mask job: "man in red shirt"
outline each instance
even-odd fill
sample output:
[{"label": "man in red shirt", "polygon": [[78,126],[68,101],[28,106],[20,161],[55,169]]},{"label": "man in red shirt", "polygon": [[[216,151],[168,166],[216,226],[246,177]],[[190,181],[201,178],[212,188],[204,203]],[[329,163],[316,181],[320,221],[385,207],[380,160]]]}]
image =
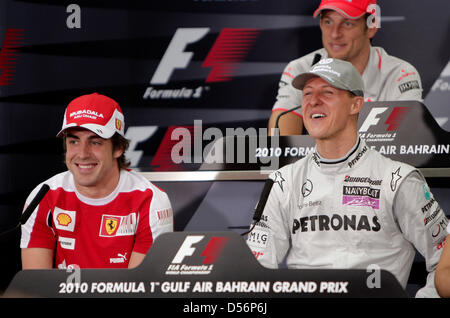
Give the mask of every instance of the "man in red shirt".
[{"label": "man in red shirt", "polygon": [[34,189],[26,201],[25,207],[29,204],[44,183],[51,188],[22,227],[21,249],[23,269],[80,267],[78,268],[118,268],[135,267],[141,263],[156,237],[162,233],[173,231],[173,215],[171,205],[167,194],[143,177],[129,169],[124,154],[128,146],[128,140],[124,138],[124,116],[118,103],[106,96],[95,93],[75,98],[68,106],[65,112],[63,126],[57,137],[62,137],[65,151],[65,161],[68,171],[55,175]]}]

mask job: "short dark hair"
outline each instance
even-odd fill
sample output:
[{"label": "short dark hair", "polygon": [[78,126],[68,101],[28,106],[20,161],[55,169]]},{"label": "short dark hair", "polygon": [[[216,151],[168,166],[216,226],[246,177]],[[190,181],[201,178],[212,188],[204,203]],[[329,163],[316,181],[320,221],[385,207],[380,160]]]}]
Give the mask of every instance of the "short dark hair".
[{"label": "short dark hair", "polygon": [[126,150],[130,147],[129,146],[130,141],[121,135],[117,133],[115,133],[111,138],[113,145],[113,150],[120,149],[120,147],[123,151],[122,155],[117,159],[118,161],[119,169],[128,169],[131,163],[126,159],[125,154]]},{"label": "short dark hair", "polygon": [[[125,154],[126,150],[130,147],[129,146],[130,141],[121,135],[117,133],[116,133],[109,139],[111,139],[113,147],[113,151],[117,150],[118,149],[122,149],[123,151],[122,155],[117,159],[119,170],[129,168],[129,167],[131,163],[126,159]],[[63,138],[64,162],[65,162],[65,156],[67,149],[66,143],[67,135],[64,131]]]}]

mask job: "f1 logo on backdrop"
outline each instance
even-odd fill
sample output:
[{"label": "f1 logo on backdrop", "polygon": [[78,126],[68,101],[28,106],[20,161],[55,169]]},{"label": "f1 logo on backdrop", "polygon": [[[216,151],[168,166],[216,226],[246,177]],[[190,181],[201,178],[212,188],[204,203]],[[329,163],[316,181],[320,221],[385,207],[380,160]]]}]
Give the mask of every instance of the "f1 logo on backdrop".
[{"label": "f1 logo on backdrop", "polygon": [[[386,131],[396,131],[400,125],[409,110],[409,107],[394,107],[388,117],[384,123],[387,127],[386,126]],[[373,107],[364,121],[359,130],[359,132],[367,132],[371,126],[378,126],[380,119],[380,115],[384,113],[388,110],[388,107]]]},{"label": "f1 logo on backdrop", "polygon": [[[363,122],[359,129],[359,136],[369,142],[391,142],[395,140],[397,136],[397,131],[409,111],[409,107],[395,107],[391,108],[387,107],[373,107]],[[381,119],[386,118],[384,121]]]},{"label": "f1 logo on backdrop", "polygon": [[150,84],[167,84],[172,74],[175,69],[186,69],[194,54],[193,52],[184,52],[187,45],[198,41],[204,37],[208,32],[210,28],[178,28],[173,37],[150,82]]},{"label": "f1 logo on backdrop", "polygon": [[[247,28],[223,28],[201,66],[203,68],[212,68],[205,80],[206,83],[221,82],[230,81],[241,63],[245,58],[252,47],[255,40],[259,33],[259,29]],[[203,28],[178,28],[175,33],[150,81],[150,85],[164,85],[168,84],[175,70],[182,70],[188,68],[196,52],[186,51],[187,46],[197,42],[204,38],[209,32],[211,28],[205,27]],[[201,86],[195,88],[183,87],[176,89],[160,89],[149,85],[144,94],[144,99],[165,99],[200,98],[205,87]]]},{"label": "f1 logo on backdrop", "polygon": [[24,37],[25,31],[22,29],[15,29],[7,28],[2,47],[0,54],[0,86],[7,86],[11,84],[15,74],[18,55],[20,47],[24,44]]},{"label": "f1 logo on backdrop", "polygon": [[174,275],[188,275],[209,274],[212,270],[214,265],[213,265],[221,254],[229,239],[228,237],[221,237],[215,236],[211,237],[205,247],[200,251],[198,246],[205,237],[204,235],[187,235],[167,269],[165,274]]}]

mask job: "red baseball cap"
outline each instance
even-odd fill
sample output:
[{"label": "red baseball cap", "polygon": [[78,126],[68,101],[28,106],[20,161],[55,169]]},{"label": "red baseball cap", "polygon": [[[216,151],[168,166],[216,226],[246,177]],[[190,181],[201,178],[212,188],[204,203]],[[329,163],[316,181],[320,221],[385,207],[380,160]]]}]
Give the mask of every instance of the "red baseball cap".
[{"label": "red baseball cap", "polygon": [[83,95],[70,102],[65,111],[63,125],[61,130],[56,137],[60,137],[66,129],[74,127],[80,127],[88,129],[103,138],[108,139],[112,137],[116,132],[123,136],[124,136],[124,116],[118,103],[109,97],[94,92],[93,94]]},{"label": "red baseball cap", "polygon": [[344,16],[349,19],[357,19],[363,16],[367,11],[368,6],[371,4],[375,4],[378,2],[375,0],[322,0],[318,9],[314,12],[313,17],[317,17],[322,10],[327,9],[333,10],[338,12]]}]

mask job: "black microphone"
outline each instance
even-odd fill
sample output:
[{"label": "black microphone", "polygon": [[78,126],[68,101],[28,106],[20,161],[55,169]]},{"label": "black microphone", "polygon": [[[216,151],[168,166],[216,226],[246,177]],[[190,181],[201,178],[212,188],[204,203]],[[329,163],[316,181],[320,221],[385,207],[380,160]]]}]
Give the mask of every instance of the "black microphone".
[{"label": "black microphone", "polygon": [[322,56],[320,55],[322,54],[316,53],[314,57],[313,61],[311,65],[312,66],[321,60]]},{"label": "black microphone", "polygon": [[20,222],[22,225],[25,224],[35,209],[39,204],[49,190],[50,188],[47,184],[43,184],[40,190],[39,191],[27,207],[23,213],[21,217]]},{"label": "black microphone", "polygon": [[10,229],[0,233],[0,238],[3,237],[17,230],[21,225],[25,224],[37,206],[42,200],[43,198],[49,190],[50,188],[47,184],[43,184],[43,185],[36,195],[27,207],[23,213],[20,218],[20,222],[13,228]]},{"label": "black microphone", "polygon": [[279,134],[279,119],[284,115],[288,113],[298,109],[302,107],[302,105],[300,105],[298,106],[283,112],[277,116],[277,118],[275,124],[275,136],[278,136]]},{"label": "black microphone", "polygon": [[272,188],[274,183],[274,181],[270,178],[268,178],[265,183],[264,187],[259,200],[255,208],[254,213],[253,220],[253,224],[250,230],[246,232],[241,234],[241,236],[243,236],[251,232],[254,228],[256,224],[260,221],[266,204]]},{"label": "black microphone", "polygon": [[253,219],[255,222],[259,222],[262,216],[263,211],[267,202],[269,196],[274,183],[274,179],[268,178],[265,183],[260,199],[255,209]]}]

